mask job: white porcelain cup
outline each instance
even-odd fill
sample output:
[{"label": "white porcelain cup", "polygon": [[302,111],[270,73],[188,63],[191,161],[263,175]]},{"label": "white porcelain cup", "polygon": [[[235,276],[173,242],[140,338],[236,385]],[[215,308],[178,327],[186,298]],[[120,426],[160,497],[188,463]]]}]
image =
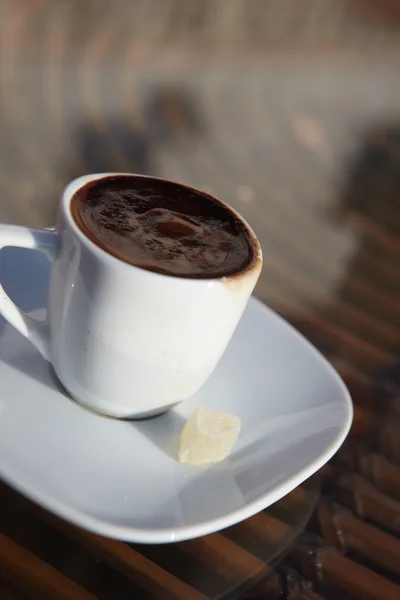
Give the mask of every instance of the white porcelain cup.
[{"label": "white porcelain cup", "polygon": [[217,365],[237,325],[260,274],[262,266],[261,248],[253,232],[241,216],[228,207],[246,226],[255,249],[253,262],[243,271],[232,276],[209,279],[193,279],[160,274],[130,265],[107,253],[90,240],[75,223],[70,210],[71,199],[81,187],[92,181],[119,174],[106,173],[79,177],[66,186],[61,198],[55,230],[37,230],[8,225],[0,225],[0,247],[19,246],[43,252],[52,262],[47,319],[43,323],[22,312],[12,301],[0,284],[0,314],[35,345],[45,359],[51,362],[58,378],[74,399],[86,407],[103,414],[121,418],[140,418],[161,413],[194,394],[204,383]]}]

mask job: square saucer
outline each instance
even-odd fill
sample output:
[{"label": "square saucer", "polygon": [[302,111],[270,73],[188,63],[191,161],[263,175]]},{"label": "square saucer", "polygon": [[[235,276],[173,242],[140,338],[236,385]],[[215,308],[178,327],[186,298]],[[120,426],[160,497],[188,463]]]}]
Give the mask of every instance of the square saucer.
[{"label": "square saucer", "polygon": [[[0,477],[10,485],[50,511],[77,525],[102,535],[140,543],[164,543],[189,539],[225,528],[253,515],[280,499],[322,467],[340,447],[350,428],[353,411],[349,393],[334,369],[311,344],[274,312],[252,297],[224,356],[210,379],[198,393],[166,414],[146,421],[119,421],[91,413],[72,401],[57,382],[51,367],[28,341],[0,318]],[[220,463],[201,467],[190,467],[177,462],[179,435],[186,420],[197,406],[206,406],[238,415],[243,423],[239,438],[229,457]],[[47,260],[38,253],[7,247],[0,254],[0,280],[16,303],[39,318],[44,317],[49,271]]]}]

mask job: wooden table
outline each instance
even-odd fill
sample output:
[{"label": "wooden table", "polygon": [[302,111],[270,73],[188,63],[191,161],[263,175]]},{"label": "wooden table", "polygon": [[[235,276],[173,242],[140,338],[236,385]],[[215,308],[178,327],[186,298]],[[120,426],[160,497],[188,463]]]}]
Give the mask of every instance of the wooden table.
[{"label": "wooden table", "polygon": [[91,535],[56,519],[3,485],[0,489],[0,599],[32,598],[70,600],[131,598],[189,600],[227,598],[348,598],[392,600],[400,598],[400,147],[400,40],[393,20],[385,28],[364,13],[362,1],[309,0],[301,6],[288,0],[268,3],[268,10],[259,2],[126,1],[96,1],[0,0],[1,29],[0,194],[0,221],[39,227],[52,225],[60,191],[69,180],[83,173],[120,170],[166,176],[213,192],[236,207],[254,227],[264,248],[265,266],[256,294],[304,333],[334,364],[350,388],[355,404],[355,421],[347,443],[323,472],[270,509],[229,530],[188,543],[161,547],[130,546]]}]

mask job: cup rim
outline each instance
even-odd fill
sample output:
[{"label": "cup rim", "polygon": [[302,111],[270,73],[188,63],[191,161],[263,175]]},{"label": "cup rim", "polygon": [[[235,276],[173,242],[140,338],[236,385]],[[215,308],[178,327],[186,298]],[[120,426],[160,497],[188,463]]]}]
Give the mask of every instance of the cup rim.
[{"label": "cup rim", "polygon": [[[259,267],[261,272],[263,257],[260,243],[252,228],[240,213],[221,199],[209,193],[189,185],[165,178],[156,176],[125,172],[102,172],[83,175],[71,180],[65,187],[62,193],[60,205],[70,227],[77,236],[79,240],[93,252],[110,264],[118,265],[119,268],[135,269],[154,277],[158,277],[195,283],[225,281],[234,280],[245,275]],[[135,177],[169,183],[180,186],[196,193],[207,196],[212,200],[220,204],[229,211],[243,224],[247,231],[254,247],[254,255],[251,263],[241,270],[232,274],[215,277],[197,278],[161,273],[143,268],[125,261],[108,252],[93,242],[79,227],[72,215],[70,207],[72,199],[79,189],[89,183],[110,177],[122,177]]]}]

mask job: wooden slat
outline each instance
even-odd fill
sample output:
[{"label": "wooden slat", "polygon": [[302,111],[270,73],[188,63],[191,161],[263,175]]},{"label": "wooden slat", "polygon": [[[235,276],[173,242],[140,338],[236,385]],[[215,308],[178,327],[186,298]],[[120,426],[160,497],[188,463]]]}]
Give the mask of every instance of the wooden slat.
[{"label": "wooden slat", "polygon": [[258,594],[267,599],[280,598],[283,592],[280,580],[274,569],[270,565],[220,533],[216,533],[178,544],[180,549],[191,556],[234,586],[253,590],[254,586]]},{"label": "wooden slat", "polygon": [[[27,600],[27,597],[15,588],[11,586],[11,584],[0,578],[0,596],[1,600]],[[0,575],[3,576],[3,574]]]},{"label": "wooden slat", "polygon": [[145,557],[125,543],[93,534],[68,523],[22,497],[3,484],[0,488],[0,493],[20,503],[25,509],[54,527],[66,536],[90,551],[135,583],[154,596],[163,600],[208,600],[206,596],[182,581]]},{"label": "wooden slat", "polygon": [[[273,241],[278,251],[274,256],[264,255],[264,263],[268,268],[268,284],[271,284],[271,277],[283,287],[287,294],[295,292],[298,309],[295,313],[303,319],[315,319],[318,313],[313,306],[307,309],[307,299],[311,294],[324,295],[326,292],[320,282],[320,273],[324,274],[338,267],[326,257],[314,251],[319,245],[316,240],[310,240],[309,236],[313,234],[313,226],[311,222],[304,228],[305,234],[302,239],[297,238],[293,239],[293,231],[304,213],[295,214],[296,225],[287,223],[288,215],[280,214],[279,204],[269,207],[268,214],[260,213],[257,226],[263,229]],[[356,299],[350,303],[337,296],[325,302],[323,312],[329,316],[328,320],[333,327],[337,320],[347,323],[347,327],[339,326],[345,333],[352,332],[355,324],[362,331],[355,337],[363,342],[363,333],[379,348],[382,344],[386,346],[399,344],[400,335],[395,318],[400,313],[395,293],[391,293],[375,283],[371,275],[365,279],[354,273],[348,284],[356,295]],[[377,315],[366,312],[362,303],[365,298],[386,309],[393,317],[395,324],[391,326]],[[374,353],[374,348],[368,343],[370,352]],[[291,254],[289,259],[284,257],[289,250]],[[273,215],[274,211],[278,211],[274,222]]]},{"label": "wooden slat", "polygon": [[333,587],[346,593],[354,600],[398,600],[400,596],[400,587],[391,581],[341,554],[340,554],[331,544],[316,536],[304,535],[292,549],[291,556],[294,564],[314,582],[322,583]]},{"label": "wooden slat", "polygon": [[319,569],[320,575],[324,583],[331,585],[338,589],[342,590],[351,596],[360,600],[399,600],[400,596],[400,587],[390,581],[348,558],[337,553],[332,552],[322,553],[319,556]]},{"label": "wooden slat", "polygon": [[[17,502],[27,511],[44,520],[72,539],[88,549],[136,583],[157,597],[162,598],[197,600],[206,597],[159,567],[136,551],[125,544],[88,533],[67,523],[28,501],[3,484],[0,490],[10,501]],[[269,565],[221,534],[217,533],[171,546],[171,552],[176,547],[188,554],[234,586],[244,585],[249,588],[257,584],[259,591],[269,595],[277,593],[277,598],[281,592],[279,580]],[[282,523],[279,530],[286,530],[286,526]],[[259,584],[259,580],[268,579]],[[275,522],[281,523],[275,519],[270,518]]]},{"label": "wooden slat", "polygon": [[373,424],[375,415],[374,415],[373,411],[365,409],[362,407],[354,405],[354,414],[353,421],[350,433],[351,437],[358,437],[360,438],[366,435],[371,428]]},{"label": "wooden slat", "polygon": [[286,538],[294,534],[289,526],[282,521],[263,511],[238,524],[237,528],[248,532],[256,538],[268,543],[274,543],[279,544]]},{"label": "wooden slat", "polygon": [[382,525],[386,528],[398,534],[400,533],[400,502],[382,493],[357,473],[349,473],[339,477],[335,482],[335,497],[338,501],[352,509],[360,518],[367,518],[376,523]]},{"label": "wooden slat", "polygon": [[[337,471],[339,469],[350,471],[356,471],[371,483],[379,490],[389,495],[400,499],[400,467],[391,463],[383,456],[375,452],[371,452],[365,448],[362,444],[346,442],[334,458],[334,463]],[[358,424],[364,418],[364,423],[373,419],[376,421],[377,415],[368,411],[364,411],[356,406],[355,409],[355,420],[357,417]],[[354,430],[354,420],[352,427]]]},{"label": "wooden slat", "polygon": [[320,527],[326,542],[335,544],[345,551],[352,551],[363,557],[396,573],[400,574],[400,540],[357,518],[348,511],[341,508],[336,505],[332,506],[325,501],[321,501],[318,506],[318,515]]},{"label": "wooden slat", "polygon": [[64,533],[93,552],[99,557],[122,573],[128,578],[142,586],[146,591],[163,600],[207,600],[206,596],[163,569],[124,543],[98,536],[61,522],[58,527]]},{"label": "wooden slat", "polygon": [[31,589],[36,593],[42,594],[43,599],[60,600],[96,600],[95,596],[82,588],[77,584],[40,559],[17,544],[12,540],[0,533],[0,565],[7,569],[8,573],[12,573],[19,585]]},{"label": "wooden slat", "polygon": [[293,490],[279,501],[279,508],[284,510],[289,511],[293,509],[297,509],[303,504],[307,503],[307,492],[299,486]]},{"label": "wooden slat", "polygon": [[395,360],[395,354],[374,344],[363,341],[360,337],[356,336],[351,330],[339,327],[330,321],[316,316],[313,320],[308,321],[301,326],[302,332],[311,337],[319,336],[330,342],[340,349],[342,354],[354,353],[361,365],[365,368],[369,367],[375,370],[384,365],[389,364]]},{"label": "wooden slat", "polygon": [[238,584],[246,582],[252,579],[258,581],[272,571],[271,567],[264,562],[230,540],[220,533],[215,533],[179,544],[180,549],[189,554],[217,573],[226,580]]},{"label": "wooden slat", "polygon": [[349,222],[372,241],[386,250],[394,260],[400,260],[400,245],[399,238],[396,236],[391,234],[369,219],[368,220],[353,213],[349,218]]},{"label": "wooden slat", "polygon": [[362,456],[359,461],[360,473],[365,476],[380,489],[400,499],[400,467],[393,465],[383,457],[375,453],[367,453]]},{"label": "wooden slat", "polygon": [[118,541],[102,537],[80,529],[52,516],[40,511],[43,517],[68,537],[85,547],[118,571],[148,592],[161,600],[207,600],[206,596],[163,569],[126,544]]},{"label": "wooden slat", "polygon": [[[158,566],[126,544],[89,533],[67,523],[28,501],[4,485],[0,487],[0,492],[20,503],[24,508],[55,527],[63,533],[89,550],[155,596],[163,600],[167,598],[179,600],[205,600],[205,596]],[[279,582],[270,566],[243,548],[239,546],[221,534],[218,533],[177,544],[176,547],[188,554],[228,582],[235,586],[241,585],[252,586],[268,576],[268,581],[257,586],[265,593],[280,592]],[[173,553],[174,544],[170,549]]]}]

